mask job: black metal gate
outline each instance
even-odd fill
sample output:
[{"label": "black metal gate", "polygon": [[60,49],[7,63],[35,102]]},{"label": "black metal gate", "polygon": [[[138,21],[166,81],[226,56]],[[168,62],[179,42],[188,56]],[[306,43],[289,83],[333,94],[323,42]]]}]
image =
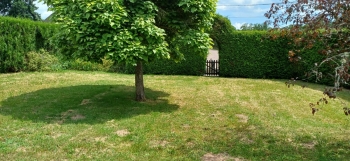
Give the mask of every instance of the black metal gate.
[{"label": "black metal gate", "polygon": [[219,60],[207,60],[206,63],[206,71],[205,76],[219,76]]}]

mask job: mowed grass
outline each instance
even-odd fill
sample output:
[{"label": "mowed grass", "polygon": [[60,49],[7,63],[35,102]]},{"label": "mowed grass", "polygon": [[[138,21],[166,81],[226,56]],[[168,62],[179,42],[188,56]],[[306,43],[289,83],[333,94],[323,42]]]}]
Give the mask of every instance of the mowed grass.
[{"label": "mowed grass", "polygon": [[53,73],[28,73],[0,74],[0,160],[189,160],[327,160],[350,160],[350,117],[344,115],[342,102],[349,103],[350,95],[348,90],[340,91],[336,100],[329,100],[329,104],[322,104],[318,106],[320,110],[313,116],[308,103],[316,103],[320,98],[324,97],[322,93],[324,86],[309,84],[303,89],[298,84],[290,88],[286,87],[283,80],[268,80],[188,76],[177,76],[145,75],[146,96],[148,100],[142,103],[134,101],[134,76],[130,75],[96,72],[85,72],[69,71]]}]

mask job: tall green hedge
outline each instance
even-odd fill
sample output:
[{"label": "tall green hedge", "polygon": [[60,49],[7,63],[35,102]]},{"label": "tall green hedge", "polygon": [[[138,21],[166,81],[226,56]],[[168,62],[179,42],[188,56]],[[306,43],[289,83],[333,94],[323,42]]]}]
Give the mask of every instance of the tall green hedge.
[{"label": "tall green hedge", "polygon": [[286,39],[281,39],[273,40],[266,38],[266,32],[260,31],[237,31],[229,34],[221,35],[219,39],[217,40],[219,44],[220,70],[220,76],[229,77],[261,78],[289,78],[295,74],[292,69],[293,68],[293,64],[289,62],[287,56],[288,52],[287,41]]},{"label": "tall green hedge", "polygon": [[[325,58],[322,55],[318,54],[318,50],[322,48],[322,46],[315,44],[314,48],[303,50],[298,54],[301,56],[301,60],[297,62],[290,62],[288,58],[288,51],[293,49],[291,38],[285,37],[279,37],[274,39],[265,31],[236,31],[234,32],[228,33],[217,36],[217,41],[219,45],[220,69],[220,76],[229,77],[260,78],[288,79],[297,77],[302,78],[306,78],[305,73],[309,71],[313,68],[315,63],[320,62]],[[324,73],[329,73],[333,70],[328,66],[323,66],[318,70]],[[328,84],[332,81],[329,79],[324,79],[320,82]]]},{"label": "tall green hedge", "polygon": [[51,24],[50,23],[36,22],[30,20],[22,19],[7,17],[0,16],[0,72],[15,72],[20,71],[24,68],[24,64],[25,54],[31,51],[37,51],[42,48],[49,51],[53,49],[53,47],[48,40],[51,37],[56,33],[58,29],[57,25]]},{"label": "tall green hedge", "polygon": [[[314,66],[314,63],[321,62],[325,57],[316,53],[323,47],[317,44],[311,49],[304,50],[299,54],[302,58],[299,62],[293,63],[288,60],[288,51],[292,49],[292,45],[288,45],[291,39],[287,37],[280,37],[276,39],[271,39],[266,31],[235,31],[227,18],[220,16],[216,16],[211,36],[217,44],[219,49],[220,67],[220,76],[227,77],[265,78],[288,79],[292,77],[301,77]],[[22,70],[25,65],[25,55],[30,52],[42,49],[53,52],[54,46],[48,40],[58,31],[59,26],[50,23],[36,22],[29,20],[5,17],[0,17],[0,72],[14,72]],[[183,50],[185,56],[185,60],[178,62],[162,59],[144,65],[144,74],[150,74],[183,75],[203,75],[205,71],[205,59],[198,54],[192,52],[184,47]],[[134,73],[134,66],[119,64],[117,71],[127,73]],[[329,66],[325,65],[319,70],[326,75],[334,70]],[[332,84],[332,79],[323,79],[321,83]]]}]

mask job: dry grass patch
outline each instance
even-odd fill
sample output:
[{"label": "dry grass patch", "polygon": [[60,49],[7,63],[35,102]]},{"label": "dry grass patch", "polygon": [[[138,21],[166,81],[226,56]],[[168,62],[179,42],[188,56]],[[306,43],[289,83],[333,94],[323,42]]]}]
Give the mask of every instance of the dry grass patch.
[{"label": "dry grass patch", "polygon": [[152,148],[164,147],[168,145],[170,143],[168,141],[162,140],[153,140],[149,142],[149,146]]},{"label": "dry grass patch", "polygon": [[75,121],[85,119],[85,116],[84,116],[80,114],[76,114],[70,117],[71,119],[71,120]]},{"label": "dry grass patch", "polygon": [[81,103],[79,104],[82,105],[86,105],[92,103],[90,99],[83,99]]},{"label": "dry grass patch", "polygon": [[239,120],[237,121],[244,123],[248,123],[249,117],[243,114],[237,114],[235,115]]},{"label": "dry grass patch", "polygon": [[121,129],[123,130],[119,130],[114,133],[116,134],[120,137],[124,137],[130,134],[130,132],[126,129]]},{"label": "dry grass patch", "polygon": [[304,143],[303,142],[302,146],[307,149],[311,149],[309,150],[313,149],[314,149],[314,148],[317,144],[317,142],[316,141],[312,141],[314,142]]},{"label": "dry grass patch", "polygon": [[223,153],[217,154],[208,153],[204,155],[201,160],[204,161],[246,161],[248,160],[238,157],[233,157],[227,154]]}]

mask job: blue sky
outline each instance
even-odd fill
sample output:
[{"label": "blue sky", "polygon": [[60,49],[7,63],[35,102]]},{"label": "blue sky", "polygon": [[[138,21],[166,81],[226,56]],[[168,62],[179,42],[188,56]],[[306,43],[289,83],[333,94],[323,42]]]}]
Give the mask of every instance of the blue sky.
[{"label": "blue sky", "polygon": [[[280,0],[219,0],[217,6],[217,13],[218,13],[230,19],[232,25],[239,29],[242,24],[247,23],[262,23],[268,20],[264,17],[264,13],[268,11],[271,6],[272,3],[279,3],[282,1]],[[47,12],[47,7],[46,5],[41,3],[37,3],[36,6],[40,8],[36,12],[40,13],[42,18],[44,19],[52,13],[48,11]]]},{"label": "blue sky", "polygon": [[219,0],[217,6],[217,13],[224,16],[229,18],[231,22],[232,25],[236,27],[236,29],[240,29],[240,26],[245,23],[254,23],[252,24],[258,23],[260,24],[265,22],[267,19],[264,15],[270,8],[272,3],[281,3],[281,0]]}]

